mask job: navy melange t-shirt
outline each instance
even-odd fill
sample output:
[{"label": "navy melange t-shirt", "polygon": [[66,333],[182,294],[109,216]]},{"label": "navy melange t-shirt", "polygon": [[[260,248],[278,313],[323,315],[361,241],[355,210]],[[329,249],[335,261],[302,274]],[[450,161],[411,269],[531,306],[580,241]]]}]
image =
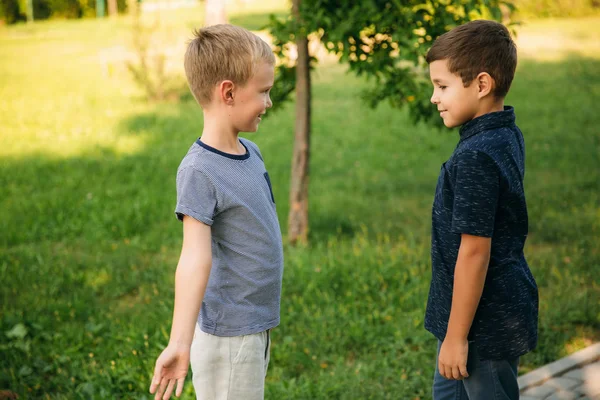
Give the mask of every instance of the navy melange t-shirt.
[{"label": "navy melange t-shirt", "polygon": [[468,338],[475,343],[482,359],[500,359],[513,358],[524,354],[535,348],[537,341],[538,301],[538,289],[524,256],[523,250],[528,231],[528,216],[523,185],[525,153],[522,133],[515,124],[514,108],[506,106],[504,111],[490,113],[469,121],[460,128],[460,140],[452,156],[442,165],[437,185],[432,212],[432,278],[425,318],[425,328],[443,341],[446,334],[452,302],[454,272],[461,240],[461,233],[491,238],[491,256],[483,291]]}]

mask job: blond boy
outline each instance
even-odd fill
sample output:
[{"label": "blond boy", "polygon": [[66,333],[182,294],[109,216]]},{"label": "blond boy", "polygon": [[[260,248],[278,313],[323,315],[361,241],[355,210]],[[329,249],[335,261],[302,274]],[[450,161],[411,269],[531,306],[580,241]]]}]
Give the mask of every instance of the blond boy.
[{"label": "blond boy", "polygon": [[258,400],[264,398],[264,380],[269,362],[270,344],[269,330],[279,324],[280,293],[283,268],[282,240],[270,180],[259,149],[253,142],[238,137],[239,132],[255,132],[263,116],[272,105],[269,95],[274,79],[274,55],[266,43],[245,29],[229,25],[217,25],[198,30],[189,45],[185,57],[185,70],[190,90],[203,110],[204,124],[201,137],[194,142],[178,168],[176,217],[183,222],[183,244],[175,279],[175,306],[169,343],[157,359],[150,391],[157,398],[168,399],[175,388],[179,397],[190,363],[193,371],[193,383],[198,399],[223,399]]}]

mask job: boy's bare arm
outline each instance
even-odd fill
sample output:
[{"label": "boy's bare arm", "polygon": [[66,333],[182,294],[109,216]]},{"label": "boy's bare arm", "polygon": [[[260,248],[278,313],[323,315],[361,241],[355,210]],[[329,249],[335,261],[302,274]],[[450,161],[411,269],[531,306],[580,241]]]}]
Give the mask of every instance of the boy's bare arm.
[{"label": "boy's bare arm", "polygon": [[451,310],[446,336],[439,357],[439,366],[440,374],[449,379],[460,379],[468,377],[466,367],[468,352],[468,344],[467,337],[482,294],[490,258],[491,244],[491,238],[462,234],[461,241],[454,276],[454,285]]},{"label": "boy's bare arm", "polygon": [[191,346],[196,322],[207,284],[212,264],[211,241],[211,227],[188,216],[184,216],[183,225],[183,241],[182,250],[176,272],[175,281],[175,299],[173,320],[169,345],[186,346]]},{"label": "boy's bare arm", "polygon": [[172,326],[169,344],[157,359],[153,378],[150,388],[150,392],[155,394],[155,399],[169,399],[177,384],[176,396],[180,396],[189,367],[190,357],[190,350],[198,314],[203,299],[209,276],[212,262],[211,243],[211,227],[188,216],[184,216],[183,225],[183,246],[176,272],[175,281],[175,302]]},{"label": "boy's bare arm", "polygon": [[490,258],[491,242],[491,238],[481,237],[463,234],[461,240],[454,276],[454,285],[450,318],[446,337],[466,340],[483,290]]}]

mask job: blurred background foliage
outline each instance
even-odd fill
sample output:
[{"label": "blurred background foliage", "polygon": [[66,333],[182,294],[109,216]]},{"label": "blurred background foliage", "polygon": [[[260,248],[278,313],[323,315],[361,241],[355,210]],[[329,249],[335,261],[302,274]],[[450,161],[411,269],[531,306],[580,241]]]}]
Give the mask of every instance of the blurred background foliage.
[{"label": "blurred background foliage", "polygon": [[[510,0],[516,8],[516,17],[529,19],[536,18],[550,18],[581,17],[600,12],[600,0]],[[33,0],[34,19],[63,18],[88,18],[96,16],[97,0]],[[0,19],[9,24],[27,20],[27,9],[26,0],[0,0]],[[117,0],[119,13],[127,12],[127,0]],[[107,0],[102,0],[105,8]],[[151,2],[156,0],[148,0]]]}]

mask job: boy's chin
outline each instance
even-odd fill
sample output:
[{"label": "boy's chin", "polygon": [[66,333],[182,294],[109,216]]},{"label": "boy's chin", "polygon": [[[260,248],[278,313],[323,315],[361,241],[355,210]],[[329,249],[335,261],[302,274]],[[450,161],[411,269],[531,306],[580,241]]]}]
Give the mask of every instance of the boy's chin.
[{"label": "boy's chin", "polygon": [[454,128],[459,125],[456,124],[451,122],[449,122],[443,121],[443,122],[445,126],[445,127],[450,128],[448,129]]},{"label": "boy's chin", "polygon": [[465,122],[453,121],[443,120],[444,125],[448,128],[450,129],[455,128],[460,126]]},{"label": "boy's chin", "polygon": [[254,133],[258,131],[258,125],[254,125],[256,126],[246,126],[241,129],[237,130],[240,132],[250,133]]}]

